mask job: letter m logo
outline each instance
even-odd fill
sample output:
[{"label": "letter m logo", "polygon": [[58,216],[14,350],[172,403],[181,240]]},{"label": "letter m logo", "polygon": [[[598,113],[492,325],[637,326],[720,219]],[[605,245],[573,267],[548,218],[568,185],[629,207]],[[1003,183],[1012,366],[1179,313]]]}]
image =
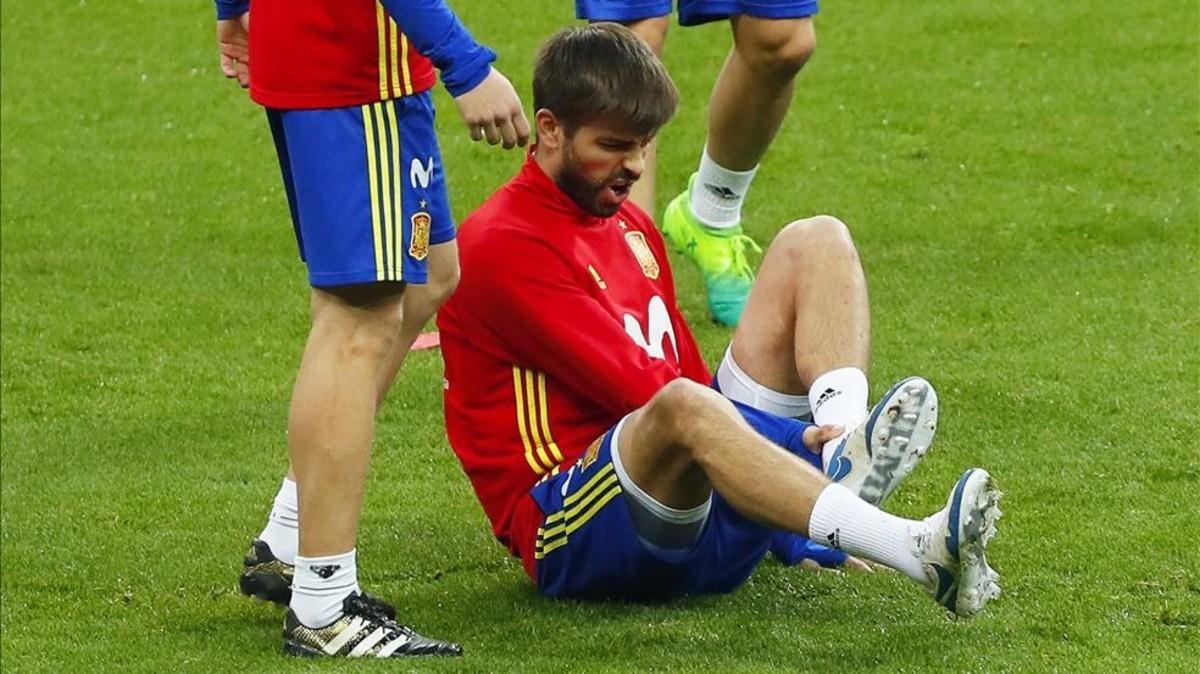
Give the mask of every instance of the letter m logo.
[{"label": "letter m logo", "polygon": [[669,313],[663,300],[657,294],[649,300],[648,309],[647,324],[644,329],[638,318],[626,312],[623,317],[625,330],[632,340],[653,358],[665,360],[664,340],[668,338],[677,362],[679,358],[677,343]]}]

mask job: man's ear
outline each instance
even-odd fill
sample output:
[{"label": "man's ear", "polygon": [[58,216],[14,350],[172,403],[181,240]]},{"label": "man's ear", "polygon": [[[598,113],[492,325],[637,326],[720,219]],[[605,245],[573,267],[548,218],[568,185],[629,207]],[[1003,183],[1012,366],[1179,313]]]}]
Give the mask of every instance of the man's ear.
[{"label": "man's ear", "polygon": [[536,111],[535,116],[535,127],[538,147],[543,150],[556,151],[564,144],[564,129],[553,113],[547,109],[543,108]]}]

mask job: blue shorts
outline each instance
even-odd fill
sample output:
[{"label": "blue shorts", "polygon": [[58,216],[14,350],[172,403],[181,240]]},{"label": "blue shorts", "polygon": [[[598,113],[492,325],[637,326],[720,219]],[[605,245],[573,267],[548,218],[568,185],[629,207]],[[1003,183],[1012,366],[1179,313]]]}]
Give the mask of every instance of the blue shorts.
[{"label": "blue shorts", "polygon": [[[736,15],[746,15],[760,18],[777,19],[803,18],[815,15],[818,11],[818,0],[678,0],[678,17],[680,25],[691,26],[724,19]],[[592,21],[612,21],[626,23],[643,19],[668,15],[672,8],[672,0],[575,0],[577,18]]]},{"label": "blue shorts", "polygon": [[[774,532],[744,518],[714,491],[712,506],[698,542],[683,554],[673,551],[670,557],[645,545],[636,532],[611,459],[613,428],[568,469],[534,487],[531,494],[545,516],[537,535],[535,554],[538,590],[550,597],[653,601],[686,594],[724,593],[734,590],[748,578],[768,550]],[[765,438],[820,467],[820,457],[804,449],[802,435],[807,423],[771,414],[734,402],[746,421]]]},{"label": "blue shorts", "polygon": [[307,265],[310,285],[319,287],[391,281],[425,284],[429,246],[454,239],[455,231],[449,206],[441,157],[434,130],[434,111],[430,94],[425,92],[388,101],[353,107],[309,110],[266,110],[277,151],[301,258]]}]

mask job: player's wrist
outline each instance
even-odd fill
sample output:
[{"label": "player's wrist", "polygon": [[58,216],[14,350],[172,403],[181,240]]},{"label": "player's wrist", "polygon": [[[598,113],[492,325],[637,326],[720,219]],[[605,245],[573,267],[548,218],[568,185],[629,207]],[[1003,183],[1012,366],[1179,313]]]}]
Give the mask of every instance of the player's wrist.
[{"label": "player's wrist", "polygon": [[490,75],[496,55],[493,51],[480,45],[479,52],[469,61],[457,63],[455,69],[440,71],[443,83],[449,93],[456,98],[473,90],[477,87]]}]

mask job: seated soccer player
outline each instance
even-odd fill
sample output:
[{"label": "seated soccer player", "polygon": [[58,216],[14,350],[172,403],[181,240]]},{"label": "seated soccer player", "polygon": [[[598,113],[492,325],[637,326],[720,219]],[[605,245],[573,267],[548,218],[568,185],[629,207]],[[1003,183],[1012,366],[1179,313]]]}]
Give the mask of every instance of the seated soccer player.
[{"label": "seated soccer player", "polygon": [[946,508],[922,520],[902,520],[877,508],[927,452],[937,423],[937,396],[927,381],[913,376],[898,383],[867,411],[869,316],[865,278],[847,228],[832,216],[794,221],[778,234],[765,256],[743,316],[713,380],[679,309],[662,239],[647,215],[626,200],[642,169],[644,148],[677,107],[677,92],[662,66],[645,45],[624,27],[602,23],[564,29],[543,45],[533,78],[537,141],[522,170],[464,222],[458,239],[464,268],[457,292],[438,315],[445,361],[445,409],[449,438],[501,542],[519,558],[541,592],[554,597],[605,597],[637,600],[733,590],[746,579],[771,546],[784,552],[807,545],[802,537],[906,573],[951,612],[971,616],[999,593],[998,576],[987,564],[984,551],[994,531],[999,493],[983,469],[967,470],[951,489]]}]

